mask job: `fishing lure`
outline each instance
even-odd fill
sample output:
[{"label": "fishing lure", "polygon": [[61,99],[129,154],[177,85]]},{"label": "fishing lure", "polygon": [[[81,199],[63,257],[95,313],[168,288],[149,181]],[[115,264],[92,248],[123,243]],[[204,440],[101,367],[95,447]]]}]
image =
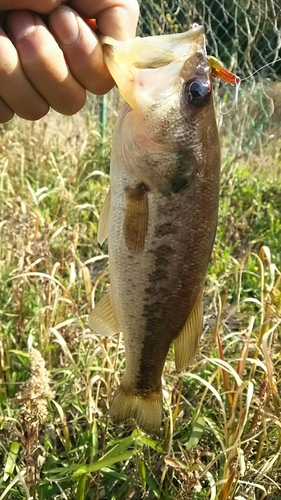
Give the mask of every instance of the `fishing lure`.
[{"label": "fishing lure", "polygon": [[238,94],[241,82],[241,80],[238,76],[226,69],[222,63],[218,59],[213,56],[207,56],[207,58],[212,70],[212,76],[219,78],[226,83],[232,85],[236,85],[236,89],[234,102],[230,109],[225,112],[222,111],[222,106],[220,102],[220,113],[223,115],[228,114],[236,105],[238,101]]},{"label": "fishing lure", "polygon": [[83,16],[81,16],[82,18],[91,29],[92,31],[97,32],[98,30],[97,22],[96,19],[92,18],[88,18]]},{"label": "fishing lure", "polygon": [[223,64],[216,58],[212,56],[208,56],[207,58],[212,69],[212,75],[219,78],[223,81],[229,84],[234,85],[239,85],[240,83],[240,78],[236,75],[225,68]]}]

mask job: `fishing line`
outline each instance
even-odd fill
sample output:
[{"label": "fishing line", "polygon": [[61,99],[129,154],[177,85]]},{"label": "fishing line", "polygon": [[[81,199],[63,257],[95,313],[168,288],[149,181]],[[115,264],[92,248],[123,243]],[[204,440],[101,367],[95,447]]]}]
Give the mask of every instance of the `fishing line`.
[{"label": "fishing line", "polygon": [[237,107],[239,89],[240,89],[241,82],[245,81],[251,78],[257,73],[263,69],[271,65],[273,65],[277,62],[281,61],[281,58],[277,58],[276,60],[268,63],[256,70],[248,76],[241,79],[239,77],[235,76],[236,80],[235,81],[235,85],[236,85],[234,102],[230,109],[229,109],[225,112],[222,111],[222,105],[221,101],[219,106],[221,115],[225,115],[232,111],[232,110],[236,105]]},{"label": "fishing line", "polygon": [[222,103],[220,100],[220,104],[219,106],[221,115],[225,115],[232,111],[233,108],[237,106],[238,99],[238,95],[241,83],[241,79],[239,77],[235,77],[239,80],[236,80],[235,87],[236,85],[235,91],[235,95],[234,102],[230,109],[229,109],[225,112],[222,111]]},{"label": "fishing line", "polygon": [[281,61],[281,57],[279,58],[278,58],[274,61],[268,63],[258,69],[248,76],[242,79],[241,78],[241,82],[246,80],[250,78],[257,73],[268,66],[273,65],[277,62]]}]

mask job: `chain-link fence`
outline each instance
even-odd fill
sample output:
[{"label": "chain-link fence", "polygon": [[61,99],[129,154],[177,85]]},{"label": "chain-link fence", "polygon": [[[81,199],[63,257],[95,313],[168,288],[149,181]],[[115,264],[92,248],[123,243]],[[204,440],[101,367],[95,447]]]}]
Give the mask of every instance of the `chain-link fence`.
[{"label": "chain-link fence", "polygon": [[[232,71],[239,75],[242,80],[237,108],[226,115],[218,115],[220,130],[234,153],[248,154],[249,152],[267,149],[270,143],[276,149],[281,132],[281,0],[173,0],[140,0],[140,7],[141,14],[139,25],[139,34],[143,36],[177,32],[181,32],[189,29],[193,23],[204,24],[206,33],[208,53],[217,57]],[[217,97],[224,112],[231,108],[234,99],[235,89],[221,84],[218,88]]]}]

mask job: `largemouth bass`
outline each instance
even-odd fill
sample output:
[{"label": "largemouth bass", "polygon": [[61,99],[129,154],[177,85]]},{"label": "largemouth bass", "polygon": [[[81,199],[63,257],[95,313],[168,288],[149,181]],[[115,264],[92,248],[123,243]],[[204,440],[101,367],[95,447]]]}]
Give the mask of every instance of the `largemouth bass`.
[{"label": "largemouth bass", "polygon": [[117,424],[133,417],[141,429],[150,433],[158,432],[162,419],[162,401],[161,378],[165,361],[170,345],[174,342],[176,370],[182,371],[193,359],[202,330],[202,297],[206,270],[213,245],[217,223],[220,167],[220,147],[212,99],[212,70],[206,54],[204,30],[202,26],[195,26],[186,33],[134,39],[128,42],[118,42],[107,37],[103,39],[105,61],[126,102],[118,117],[114,133],[110,171],[111,187],[100,217],[98,240],[101,245],[108,235],[111,289],[91,313],[89,321],[90,328],[104,336],[123,331],[125,346],[126,370],[111,403],[110,417]]}]

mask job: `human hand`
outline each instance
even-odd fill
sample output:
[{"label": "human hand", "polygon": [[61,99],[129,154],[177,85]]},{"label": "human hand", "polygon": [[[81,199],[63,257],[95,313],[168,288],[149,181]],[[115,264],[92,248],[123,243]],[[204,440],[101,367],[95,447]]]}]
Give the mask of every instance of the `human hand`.
[{"label": "human hand", "polygon": [[[26,119],[35,120],[45,115],[51,107],[60,113],[70,115],[76,113],[84,105],[86,97],[86,89],[95,94],[104,94],[112,88],[114,83],[103,61],[102,48],[97,35],[91,30],[81,16],[96,18],[100,33],[124,40],[134,37],[138,18],[138,0],[102,0],[98,2],[90,0],[69,0],[68,6],[62,5],[62,0],[0,0],[0,11],[8,11],[5,15],[5,31],[0,27],[0,122],[5,122],[11,119],[14,113]],[[38,13],[48,14],[48,27]]]}]

